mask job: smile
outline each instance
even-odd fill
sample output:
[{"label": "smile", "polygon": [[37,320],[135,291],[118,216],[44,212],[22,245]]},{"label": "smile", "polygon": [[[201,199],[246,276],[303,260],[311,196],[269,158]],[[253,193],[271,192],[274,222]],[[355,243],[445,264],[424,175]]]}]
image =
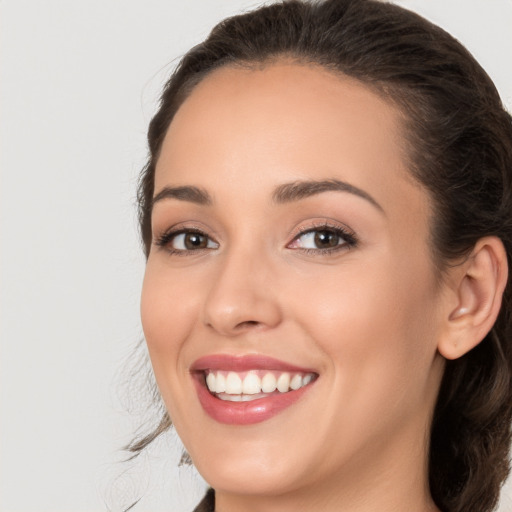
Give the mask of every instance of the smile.
[{"label": "smile", "polygon": [[299,400],[318,378],[318,373],[305,369],[299,368],[265,356],[233,356],[215,355],[199,359],[191,368],[200,404],[209,416],[220,423],[235,425],[246,425],[264,421],[278,414]]},{"label": "smile", "polygon": [[251,370],[247,372],[239,373],[231,371],[212,371],[210,370],[206,372],[206,384],[210,392],[215,394],[219,399],[227,401],[249,401],[256,400],[267,397],[274,393],[286,393],[290,391],[295,391],[309,384],[315,377],[315,373],[297,373],[255,370]]}]

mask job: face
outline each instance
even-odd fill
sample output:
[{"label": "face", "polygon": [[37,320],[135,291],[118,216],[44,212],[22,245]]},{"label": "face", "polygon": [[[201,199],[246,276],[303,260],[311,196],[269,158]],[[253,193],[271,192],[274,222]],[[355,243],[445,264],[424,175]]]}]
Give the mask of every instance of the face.
[{"label": "face", "polygon": [[359,486],[383,472],[422,472],[428,427],[443,367],[436,350],[441,328],[440,289],[432,261],[429,238],[430,210],[428,194],[409,177],[400,128],[400,115],[391,105],[357,82],[314,67],[281,63],[256,70],[221,68],[201,82],[178,111],[166,135],[156,169],[152,224],[153,242],[148,259],[142,297],[142,321],[157,382],[171,418],[197,468],[214,488],[228,492],[275,495],[335,482]]}]

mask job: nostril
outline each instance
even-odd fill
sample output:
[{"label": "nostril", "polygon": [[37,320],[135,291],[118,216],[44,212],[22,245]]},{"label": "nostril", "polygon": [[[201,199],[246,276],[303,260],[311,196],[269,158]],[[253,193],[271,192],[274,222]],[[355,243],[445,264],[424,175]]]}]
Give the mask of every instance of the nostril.
[{"label": "nostril", "polygon": [[203,310],[203,324],[225,336],[238,335],[247,331],[256,331],[277,326],[281,320],[281,313],[278,303],[273,297],[266,295],[259,296],[255,295],[255,287],[245,288],[241,291],[237,288],[231,289],[221,286],[215,286],[204,303]]},{"label": "nostril", "polygon": [[243,328],[255,326],[259,325],[259,322],[257,321],[246,321],[242,322],[237,325],[237,328],[241,329]]}]

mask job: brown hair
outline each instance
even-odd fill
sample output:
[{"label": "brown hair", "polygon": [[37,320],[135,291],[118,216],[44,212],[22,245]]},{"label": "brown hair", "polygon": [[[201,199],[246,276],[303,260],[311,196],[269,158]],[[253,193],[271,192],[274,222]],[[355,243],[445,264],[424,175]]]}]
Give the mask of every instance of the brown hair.
[{"label": "brown hair", "polygon": [[[446,32],[417,15],[398,6],[375,0],[330,0],[315,2],[291,0],[263,7],[251,12],[226,19],[215,27],[207,39],[187,53],[165,86],[158,111],[150,123],[148,135],[150,154],[148,162],[141,175],[138,194],[141,234],[147,256],[151,242],[151,214],[155,166],[164,137],[175,113],[197,83],[213,70],[222,66],[263,64],[282,57],[293,58],[302,63],[313,63],[359,80],[395,104],[404,113],[410,172],[429,191],[434,204],[435,217],[432,228],[435,261],[441,273],[455,259],[468,254],[480,238],[491,234],[499,237],[505,246],[510,268],[512,253],[512,119],[503,107],[492,81],[465,48]],[[501,486],[508,474],[512,408],[512,301],[510,281],[505,291],[502,308],[494,328],[477,347],[459,359],[447,363],[432,423],[429,462],[430,489],[437,506],[445,512],[490,511],[496,506]],[[136,454],[172,424],[165,414],[158,427],[148,435],[134,441],[127,449]]]}]

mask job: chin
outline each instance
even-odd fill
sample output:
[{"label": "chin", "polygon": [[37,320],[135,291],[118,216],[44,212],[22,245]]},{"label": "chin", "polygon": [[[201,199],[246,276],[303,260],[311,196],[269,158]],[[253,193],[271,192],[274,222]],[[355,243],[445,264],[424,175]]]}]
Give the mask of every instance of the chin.
[{"label": "chin", "polygon": [[219,491],[235,494],[267,496],[276,496],[299,487],[303,476],[299,474],[296,468],[284,467],[278,464],[274,464],[270,461],[260,461],[256,460],[244,461],[231,459],[223,464],[213,464],[207,461],[203,468],[200,463],[197,467],[198,471],[211,487]]},{"label": "chin", "polygon": [[[197,443],[189,452],[196,468],[209,485],[215,489],[236,494],[259,495],[277,495],[299,486],[305,479],[312,464],[307,462],[311,458],[302,450],[300,458],[292,454],[300,453],[299,447],[285,446],[285,439],[278,440],[274,438],[272,442],[266,442],[260,438],[241,442],[231,439],[226,442],[216,442],[210,437],[210,444],[206,447]],[[281,448],[275,446],[280,444]]]}]

